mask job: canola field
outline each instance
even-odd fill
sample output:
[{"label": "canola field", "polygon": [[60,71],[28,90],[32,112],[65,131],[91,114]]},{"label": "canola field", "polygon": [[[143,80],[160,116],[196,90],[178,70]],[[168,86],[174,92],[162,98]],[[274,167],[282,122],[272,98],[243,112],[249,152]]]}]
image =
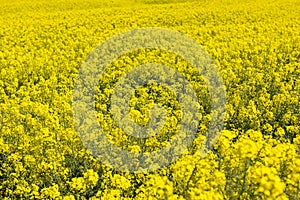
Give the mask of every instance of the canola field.
[{"label": "canola field", "polygon": [[[0,199],[93,199],[192,199],[299,199],[300,184],[300,2],[296,0],[193,0],[64,0],[0,0]],[[188,114],[180,112],[180,103],[169,88],[155,82],[138,88],[132,95],[128,103],[130,115],[135,123],[145,126],[151,121],[149,111],[153,105],[159,104],[166,112],[165,124],[156,135],[143,139],[127,135],[114,121],[110,100],[119,79],[130,70],[142,64],[157,62],[173,67],[189,81],[197,96],[200,123],[197,127],[197,135],[187,150],[173,162],[156,170],[139,173],[132,171],[120,170],[101,162],[85,144],[74,124],[78,123],[74,117],[74,85],[82,64],[88,56],[100,43],[117,34],[137,28],[158,27],[179,32],[191,38],[203,47],[214,62],[223,80],[226,93],[226,114],[220,137],[210,144],[206,155],[200,158],[199,154],[206,138],[212,116],[212,110],[209,92],[201,74],[195,72],[192,65],[179,55],[153,48],[136,50],[121,56],[109,66],[99,80],[95,98],[95,107],[98,121],[110,142],[128,152],[139,153],[153,152],[167,145],[176,134],[180,124],[189,124],[181,118]],[[129,165],[124,158],[116,161],[119,165]],[[97,141],[97,137],[89,140]]]}]

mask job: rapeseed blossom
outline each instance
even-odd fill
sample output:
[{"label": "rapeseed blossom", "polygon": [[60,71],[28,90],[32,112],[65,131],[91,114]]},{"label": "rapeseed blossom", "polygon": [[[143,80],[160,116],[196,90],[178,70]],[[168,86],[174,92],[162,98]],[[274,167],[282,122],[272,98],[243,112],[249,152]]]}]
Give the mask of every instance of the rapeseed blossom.
[{"label": "rapeseed blossom", "polygon": [[[300,92],[300,22],[299,3],[293,0],[239,1],[142,0],[138,1],[78,0],[56,1],[34,0],[10,1],[0,0],[0,199],[142,199],[298,199],[300,187]],[[133,127],[128,127],[124,130],[117,126],[112,115],[110,100],[118,80],[130,70],[142,64],[158,62],[176,69],[189,81],[196,93],[199,103],[195,106],[200,111],[198,132],[192,146],[177,160],[169,166],[150,173],[140,173],[120,172],[98,161],[81,141],[79,135],[75,130],[72,106],[72,91],[79,68],[91,51],[103,40],[121,32],[139,27],[163,27],[178,31],[189,36],[201,44],[213,59],[224,81],[226,90],[226,120],[220,138],[204,158],[200,158],[201,146],[206,138],[212,111],[208,90],[204,80],[186,60],[173,53],[156,49],[141,49],[121,56],[110,65],[100,79],[95,98],[98,121],[110,142],[119,147],[134,153],[143,153],[157,150],[167,145],[177,132],[184,114],[192,119],[192,113],[182,113],[180,105],[173,92],[163,85],[153,83],[137,88],[131,96],[129,103],[130,116],[134,122],[142,126],[147,125],[151,117],[149,110],[163,108],[166,123],[154,137],[138,139],[126,134]],[[89,139],[94,140],[98,136],[92,135]]]}]

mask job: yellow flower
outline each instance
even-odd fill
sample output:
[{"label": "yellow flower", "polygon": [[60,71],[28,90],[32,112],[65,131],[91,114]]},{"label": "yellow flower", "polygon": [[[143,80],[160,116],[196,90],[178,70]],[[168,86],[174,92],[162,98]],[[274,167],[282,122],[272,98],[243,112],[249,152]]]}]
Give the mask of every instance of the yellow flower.
[{"label": "yellow flower", "polygon": [[59,187],[56,183],[55,185],[51,186],[52,187],[45,188],[41,190],[41,196],[44,198],[56,199],[57,198],[60,196]]},{"label": "yellow flower", "polygon": [[78,177],[80,178],[72,178],[72,180],[73,181],[69,182],[70,187],[74,190],[78,192],[82,193],[86,191],[86,188],[87,186],[83,177]]},{"label": "yellow flower", "polygon": [[85,181],[89,186],[89,184],[93,185],[96,185],[98,181],[99,177],[97,173],[92,170],[94,169],[88,169],[90,170],[86,170],[88,171],[84,173],[84,177]]}]

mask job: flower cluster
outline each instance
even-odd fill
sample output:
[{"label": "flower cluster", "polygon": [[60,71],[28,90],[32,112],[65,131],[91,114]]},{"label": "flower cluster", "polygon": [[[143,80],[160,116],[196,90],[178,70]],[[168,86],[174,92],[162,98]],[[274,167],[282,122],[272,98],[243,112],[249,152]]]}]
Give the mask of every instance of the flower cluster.
[{"label": "flower cluster", "polygon": [[[298,199],[300,190],[300,38],[299,3],[293,0],[267,0],[259,3],[253,0],[225,1],[154,0],[129,0],[123,1],[95,0],[39,1],[35,0],[9,1],[0,0],[0,199],[189,199]],[[220,138],[204,158],[199,157],[201,146],[206,138],[212,111],[209,93],[203,79],[188,62],[178,55],[156,49],[140,49],[121,56],[110,65],[100,79],[95,98],[95,106],[98,121],[110,142],[124,150],[135,153],[151,152],[166,146],[178,131],[178,127],[187,121],[181,120],[183,115],[193,115],[193,113],[182,113],[180,104],[175,95],[168,87],[154,82],[136,89],[129,101],[130,116],[135,123],[145,127],[151,119],[150,111],[165,110],[164,126],[152,137],[140,139],[126,134],[115,122],[111,110],[110,100],[117,82],[130,70],[142,64],[159,63],[169,66],[181,73],[192,84],[200,104],[194,105],[200,112],[197,136],[188,150],[177,160],[169,166],[150,173],[136,173],[119,171],[99,161],[83,143],[75,129],[72,107],[72,92],[79,69],[84,60],[100,42],[118,33],[138,27],[163,27],[179,31],[196,40],[212,57],[225,83],[226,91],[226,120]]]}]

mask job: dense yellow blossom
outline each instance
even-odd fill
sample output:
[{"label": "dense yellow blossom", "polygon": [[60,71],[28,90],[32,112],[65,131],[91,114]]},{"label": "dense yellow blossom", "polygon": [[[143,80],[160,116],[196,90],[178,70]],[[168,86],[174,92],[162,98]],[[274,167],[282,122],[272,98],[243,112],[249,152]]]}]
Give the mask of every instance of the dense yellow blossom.
[{"label": "dense yellow blossom", "polygon": [[[198,0],[129,0],[123,1],[95,0],[0,0],[0,199],[62,199],[66,200],[85,199],[274,199],[299,199],[300,185],[300,28],[300,3],[295,0],[267,0],[263,1],[249,0]],[[100,162],[82,142],[79,133],[75,130],[72,103],[73,88],[80,66],[92,50],[105,39],[122,32],[140,27],[163,27],[183,33],[201,44],[213,59],[224,81],[226,90],[226,118],[222,132],[216,143],[204,158],[200,158],[201,146],[206,137],[211,117],[209,93],[203,79],[187,61],[174,53],[152,49],[141,49],[121,56],[110,65],[100,79],[95,98],[98,121],[111,143],[127,151],[137,153],[154,151],[168,144],[177,132],[183,115],[191,115],[182,112],[174,94],[165,86],[153,83],[137,88],[129,102],[130,115],[135,124],[144,125],[150,122],[151,113],[164,108],[166,123],[155,136],[147,139],[137,139],[124,133],[131,130],[123,130],[115,124],[111,111],[110,98],[119,79],[130,70],[140,65],[157,62],[170,66],[179,71],[191,84],[200,103],[195,106],[200,110],[197,136],[188,150],[171,165],[150,173],[137,173],[118,171]]]}]

